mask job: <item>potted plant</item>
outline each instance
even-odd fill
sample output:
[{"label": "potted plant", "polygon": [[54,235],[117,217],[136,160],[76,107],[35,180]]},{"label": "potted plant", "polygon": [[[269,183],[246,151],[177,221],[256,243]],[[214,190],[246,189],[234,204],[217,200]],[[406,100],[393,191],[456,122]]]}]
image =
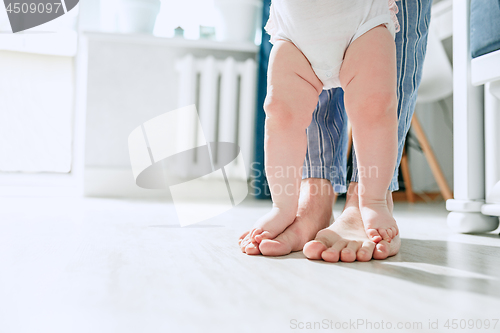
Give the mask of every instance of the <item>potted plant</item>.
[{"label": "potted plant", "polygon": [[217,26],[217,38],[225,41],[248,42],[254,42],[256,31],[261,19],[262,5],[262,0],[215,0],[214,3],[217,10],[220,16],[219,24]]},{"label": "potted plant", "polygon": [[142,33],[151,34],[154,28],[157,16],[159,12],[161,4],[161,0],[120,0],[119,4],[118,21],[119,31],[123,33]]}]

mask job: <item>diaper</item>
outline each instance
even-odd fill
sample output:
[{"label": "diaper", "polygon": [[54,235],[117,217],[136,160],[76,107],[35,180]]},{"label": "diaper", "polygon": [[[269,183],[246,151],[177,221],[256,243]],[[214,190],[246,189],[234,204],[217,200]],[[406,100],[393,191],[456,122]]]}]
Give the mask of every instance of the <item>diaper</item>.
[{"label": "diaper", "polygon": [[315,73],[323,84],[323,89],[329,89],[340,86],[339,74],[346,50],[351,43],[366,32],[380,25],[385,25],[393,36],[400,29],[396,16],[398,10],[395,0],[295,0],[272,0],[269,19],[265,27],[273,44],[278,40],[283,40],[291,42],[303,53],[310,63]]}]

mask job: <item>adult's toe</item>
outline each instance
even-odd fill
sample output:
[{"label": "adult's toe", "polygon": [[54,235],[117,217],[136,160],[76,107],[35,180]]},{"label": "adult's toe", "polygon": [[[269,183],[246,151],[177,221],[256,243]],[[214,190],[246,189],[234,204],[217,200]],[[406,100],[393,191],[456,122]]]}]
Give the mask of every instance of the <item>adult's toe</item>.
[{"label": "adult's toe", "polygon": [[346,247],[340,251],[340,260],[344,262],[354,262],[356,259],[356,254],[358,250],[361,246],[361,242],[355,241],[349,241]]},{"label": "adult's toe", "polygon": [[385,259],[389,256],[390,252],[390,244],[384,240],[377,244],[373,253],[373,258],[376,259],[380,260]]},{"label": "adult's toe", "polygon": [[370,261],[372,258],[375,247],[375,243],[371,241],[364,241],[361,247],[358,251],[356,257],[357,261],[361,261],[363,262]]},{"label": "adult's toe", "polygon": [[327,251],[327,246],[323,243],[317,240],[312,240],[305,244],[303,250],[304,255],[309,259],[316,260],[322,259],[322,254],[326,249]]},{"label": "adult's toe", "polygon": [[329,262],[338,262],[340,258],[340,254],[342,250],[346,247],[349,242],[347,240],[341,239],[334,243],[332,246],[322,253],[321,257],[326,261]]}]

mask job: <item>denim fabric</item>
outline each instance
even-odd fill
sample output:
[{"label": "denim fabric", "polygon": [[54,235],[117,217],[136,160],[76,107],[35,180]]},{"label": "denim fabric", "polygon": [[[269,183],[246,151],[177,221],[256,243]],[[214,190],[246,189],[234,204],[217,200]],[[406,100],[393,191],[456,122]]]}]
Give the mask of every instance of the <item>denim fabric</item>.
[{"label": "denim fabric", "polygon": [[475,58],[500,49],[500,0],[471,0],[470,25],[470,45],[472,58]]},{"label": "denim fabric", "polygon": [[[322,178],[330,180],[334,189],[338,193],[346,192],[347,160],[347,118],[343,102],[343,92],[341,88],[335,88],[321,92],[318,104],[314,112],[312,121],[307,130],[308,146],[306,157],[303,168],[303,178]],[[430,19],[432,0],[404,0],[397,2],[399,8],[398,19],[402,30],[396,35],[398,98],[398,153],[397,166],[399,166],[406,136],[409,129],[417,98],[417,92],[421,78],[424,58],[426,51],[428,30]],[[389,189],[393,191],[398,190],[398,167],[396,167]],[[354,150],[353,152],[353,171],[351,181],[358,181],[358,171]]]},{"label": "denim fabric", "polygon": [[260,48],[259,55],[257,96],[255,126],[255,160],[252,164],[251,173],[252,180],[251,185],[255,197],[259,199],[265,199],[270,198],[270,193],[266,177],[264,171],[264,144],[265,122],[265,112],[263,108],[264,103],[267,92],[267,76],[269,57],[272,45],[269,41],[269,34],[263,29],[269,17],[269,13],[271,0],[263,0],[262,17],[262,42]]},{"label": "denim fabric", "polygon": [[318,178],[329,179],[334,187],[334,192],[341,193],[346,191],[346,183],[347,169],[346,171],[347,158],[346,154],[348,141],[347,134],[347,117],[344,106],[343,99],[344,91],[340,88],[334,88],[329,90],[325,90],[320,94],[318,104],[313,114],[311,123],[307,130],[308,148],[306,154],[303,170],[303,178]]}]

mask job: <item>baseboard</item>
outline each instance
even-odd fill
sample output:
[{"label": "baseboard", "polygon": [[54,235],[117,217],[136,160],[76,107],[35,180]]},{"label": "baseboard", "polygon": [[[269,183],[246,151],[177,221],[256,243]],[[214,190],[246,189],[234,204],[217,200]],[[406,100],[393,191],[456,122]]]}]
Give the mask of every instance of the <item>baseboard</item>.
[{"label": "baseboard", "polygon": [[[414,193],[415,202],[438,202],[443,201],[443,197],[441,196],[440,192],[424,192],[420,193]],[[393,201],[396,202],[408,202],[407,198],[406,193],[405,191],[395,191],[397,192],[393,192]]]},{"label": "baseboard", "polygon": [[[91,167],[86,167],[85,171],[84,186],[84,195],[90,197],[101,197],[159,199],[171,200],[172,198],[169,189],[161,190],[143,189],[136,185],[131,168],[113,168]],[[194,201],[200,200],[205,201],[208,193],[210,200],[223,200],[227,198],[227,190],[220,190],[220,186],[213,186],[216,182],[220,184],[220,180],[208,180],[201,185],[202,186],[197,193],[186,193],[182,196]],[[237,184],[237,186],[248,186],[244,180],[235,181],[242,184]]]},{"label": "baseboard", "polygon": [[132,198],[156,198],[169,199],[169,192],[166,190],[149,190],[141,188],[136,185],[131,168],[112,168],[90,167],[86,167],[84,174],[84,195],[90,197],[109,197]]}]

